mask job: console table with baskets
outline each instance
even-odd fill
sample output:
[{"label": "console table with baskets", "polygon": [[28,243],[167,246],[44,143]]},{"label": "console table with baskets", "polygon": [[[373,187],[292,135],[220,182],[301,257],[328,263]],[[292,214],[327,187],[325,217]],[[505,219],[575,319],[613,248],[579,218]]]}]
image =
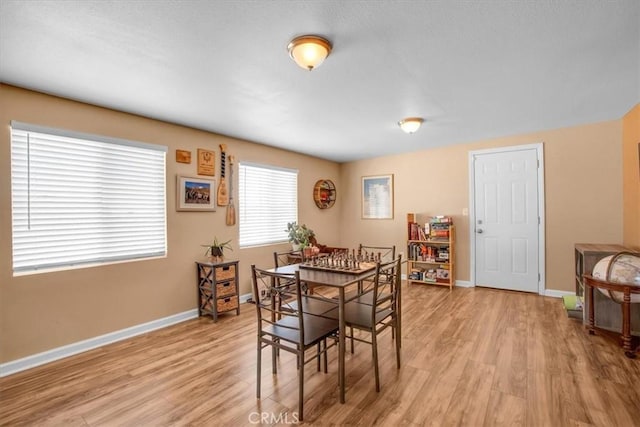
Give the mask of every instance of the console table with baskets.
[{"label": "console table with baskets", "polygon": [[211,315],[214,322],[217,321],[219,314],[227,312],[235,311],[238,316],[240,313],[239,298],[238,271],[238,261],[218,262],[210,262],[200,261],[196,262],[197,268],[198,294],[198,312],[199,316],[206,315]]}]

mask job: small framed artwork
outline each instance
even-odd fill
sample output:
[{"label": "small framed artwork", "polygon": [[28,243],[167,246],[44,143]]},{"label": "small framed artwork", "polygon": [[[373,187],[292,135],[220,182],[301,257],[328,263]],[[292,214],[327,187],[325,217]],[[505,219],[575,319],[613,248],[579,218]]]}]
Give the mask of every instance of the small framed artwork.
[{"label": "small framed artwork", "polygon": [[199,148],[197,151],[198,156],[197,173],[199,175],[215,176],[215,152],[210,150],[202,149]]},{"label": "small framed artwork", "polygon": [[362,208],[362,219],[393,219],[393,201],[394,197],[393,190],[393,174],[388,175],[366,176],[362,178],[362,196],[361,200]]},{"label": "small framed artwork", "polygon": [[190,164],[191,162],[191,151],[177,149],[176,152],[176,162]]},{"label": "small framed artwork", "polygon": [[215,200],[212,196],[215,192],[215,179],[197,178],[177,175],[176,192],[176,211],[215,211]]}]

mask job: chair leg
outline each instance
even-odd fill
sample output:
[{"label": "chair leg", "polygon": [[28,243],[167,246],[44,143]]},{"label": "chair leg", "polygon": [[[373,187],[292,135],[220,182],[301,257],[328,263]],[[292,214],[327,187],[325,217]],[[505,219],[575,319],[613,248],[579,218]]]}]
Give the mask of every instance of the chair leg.
[{"label": "chair leg", "polygon": [[321,370],[321,350],[322,352],[321,344],[319,341],[317,344],[316,354],[317,366],[317,371],[320,372]]},{"label": "chair leg", "polygon": [[[399,334],[396,334],[395,344],[397,367],[397,369],[400,369],[401,363],[401,357],[400,353],[401,347],[401,338]],[[396,330],[398,323],[397,315],[393,320],[393,323],[392,332]]]},{"label": "chair leg", "polygon": [[277,374],[277,351],[278,349],[274,346],[273,345],[271,346],[272,350],[272,374]]},{"label": "chair leg", "polygon": [[262,349],[260,337],[258,337],[257,348],[257,382],[256,397],[260,399],[261,389],[261,359]]},{"label": "chair leg", "polygon": [[375,376],[376,388],[376,392],[380,392],[379,371],[378,362],[377,339],[375,326],[371,333],[372,354],[373,358]]},{"label": "chair leg", "polygon": [[[302,363],[298,373],[299,373],[299,400],[298,409],[299,413],[298,416],[300,421],[303,421],[303,404],[304,390],[303,386],[304,382],[304,363]],[[298,353],[298,358],[304,360],[304,352]]]},{"label": "chair leg", "polygon": [[323,341],[324,349],[324,372],[325,374],[328,373],[328,367],[327,344],[326,337]]},{"label": "chair leg", "polygon": [[350,341],[351,353],[354,354],[354,330],[352,326],[350,328]]}]

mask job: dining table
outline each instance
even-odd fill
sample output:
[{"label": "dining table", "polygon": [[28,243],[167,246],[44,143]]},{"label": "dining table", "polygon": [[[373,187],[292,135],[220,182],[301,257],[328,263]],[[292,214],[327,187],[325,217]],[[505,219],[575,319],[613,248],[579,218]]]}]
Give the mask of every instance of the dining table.
[{"label": "dining table", "polygon": [[[269,271],[285,274],[294,274],[297,270],[299,273],[300,281],[319,286],[323,286],[336,289],[338,294],[337,300],[339,329],[338,340],[338,366],[340,403],[345,403],[345,304],[346,289],[352,286],[356,286],[364,280],[370,278],[375,275],[375,266],[363,271],[354,272],[342,270],[322,269],[310,268],[300,264],[292,264],[270,269]],[[400,319],[399,315],[401,306],[400,289],[398,289],[398,294],[397,298],[398,304],[397,308],[398,312],[398,326],[396,339],[400,339]]]}]

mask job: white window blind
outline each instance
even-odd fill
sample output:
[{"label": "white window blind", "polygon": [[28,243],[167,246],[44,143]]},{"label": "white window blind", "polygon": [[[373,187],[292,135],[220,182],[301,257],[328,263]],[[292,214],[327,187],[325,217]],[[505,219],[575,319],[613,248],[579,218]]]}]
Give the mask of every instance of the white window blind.
[{"label": "white window blind", "polygon": [[47,128],[11,121],[11,162],[13,272],[28,272],[46,268],[72,266],[166,255],[166,222],[165,167],[166,147]]},{"label": "white window blind", "polygon": [[293,170],[246,163],[240,163],[239,168],[239,243],[241,247],[284,242],[288,240],[286,229],[287,223],[297,221],[297,171]]}]

